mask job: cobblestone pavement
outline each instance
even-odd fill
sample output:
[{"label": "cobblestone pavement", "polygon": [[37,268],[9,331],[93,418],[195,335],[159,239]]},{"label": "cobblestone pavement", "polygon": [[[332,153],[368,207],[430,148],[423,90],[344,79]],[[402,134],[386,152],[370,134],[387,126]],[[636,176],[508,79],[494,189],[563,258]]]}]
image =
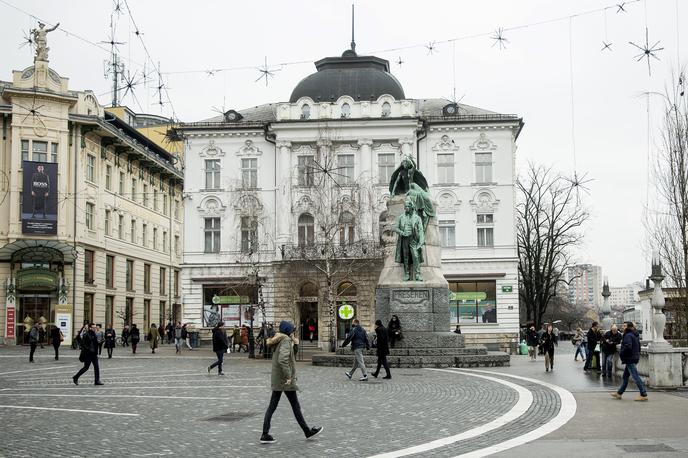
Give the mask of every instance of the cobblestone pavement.
[{"label": "cobblestone pavement", "polygon": [[[225,360],[225,377],[207,373],[207,365],[215,359],[209,350],[190,351],[176,357],[172,348],[164,347],[153,356],[142,346],[136,357],[117,348],[114,359],[100,359],[102,387],[94,386],[92,369],[81,377],[79,386],[74,386],[70,378],[80,367],[75,350],[63,350],[59,362],[52,359],[52,349],[39,350],[36,364],[28,364],[27,348],[0,347],[0,413],[5,419],[0,435],[0,456],[88,456],[97,455],[164,456],[168,455],[273,456],[292,454],[304,457],[344,456],[368,456],[401,450],[464,433],[471,437],[418,452],[414,456],[456,456],[518,437],[537,428],[557,415],[560,409],[560,398],[556,392],[540,384],[483,372],[484,379],[468,371],[436,371],[424,369],[393,369],[393,380],[372,379],[365,383],[346,379],[341,368],[314,367],[307,363],[298,363],[299,398],[309,426],[325,426],[324,432],[312,441],[306,441],[292,416],[288,401],[284,397],[273,419],[271,433],[278,439],[276,444],[262,445],[258,442],[269,397],[270,361],[247,359],[243,355],[230,354]],[[481,434],[481,428],[520,406],[526,410],[516,418]],[[523,387],[532,397],[532,403],[524,405],[515,388],[508,383]]]}]

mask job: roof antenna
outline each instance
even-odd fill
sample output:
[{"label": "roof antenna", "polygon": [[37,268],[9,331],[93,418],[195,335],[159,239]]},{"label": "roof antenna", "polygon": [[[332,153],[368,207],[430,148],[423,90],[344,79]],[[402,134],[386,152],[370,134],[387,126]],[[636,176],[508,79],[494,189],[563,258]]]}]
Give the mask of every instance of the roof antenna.
[{"label": "roof antenna", "polygon": [[355,54],[355,48],[356,46],[354,36],[354,29],[355,19],[354,10],[355,6],[356,5],[352,4],[352,23],[351,27],[353,28],[351,30],[352,34],[351,49]]}]

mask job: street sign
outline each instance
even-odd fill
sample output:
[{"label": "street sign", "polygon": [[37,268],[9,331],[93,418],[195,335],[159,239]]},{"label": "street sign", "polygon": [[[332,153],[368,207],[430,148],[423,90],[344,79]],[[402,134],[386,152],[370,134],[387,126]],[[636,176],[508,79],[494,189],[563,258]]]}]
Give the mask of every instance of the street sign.
[{"label": "street sign", "polygon": [[475,301],[473,300],[481,301],[486,299],[487,295],[485,292],[451,292],[451,300],[456,301]]},{"label": "street sign", "polygon": [[348,320],[353,318],[355,313],[354,309],[351,305],[347,304],[342,304],[338,309],[338,314],[341,319]]},{"label": "street sign", "polygon": [[503,293],[508,293],[512,292],[512,286],[510,285],[505,285],[501,287]]},{"label": "street sign", "polygon": [[236,295],[232,296],[219,296],[215,295],[212,299],[213,304],[229,305],[242,304],[248,304],[250,299],[246,296],[240,296]]}]

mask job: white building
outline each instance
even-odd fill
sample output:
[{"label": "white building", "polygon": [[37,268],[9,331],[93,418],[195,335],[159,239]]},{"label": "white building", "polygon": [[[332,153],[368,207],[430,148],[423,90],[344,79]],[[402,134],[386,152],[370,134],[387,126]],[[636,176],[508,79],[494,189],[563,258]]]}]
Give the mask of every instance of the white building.
[{"label": "white building", "polygon": [[588,307],[594,307],[597,311],[603,302],[601,295],[603,280],[601,267],[589,264],[579,264],[568,268],[567,279],[569,283],[568,289],[569,299],[571,303],[582,305]]},{"label": "white building", "polygon": [[620,287],[610,287],[611,296],[609,298],[610,308],[623,310],[624,307],[633,305],[639,302],[638,292],[643,289],[643,285],[638,283],[634,283]]},{"label": "white building", "polygon": [[[182,274],[184,319],[205,328],[221,316],[232,324],[246,321],[245,305],[265,300],[267,320],[293,319],[304,326],[316,325],[315,337],[322,344],[330,337],[326,324],[332,315],[326,305],[324,277],[313,266],[299,267],[299,252],[323,242],[327,222],[335,218],[339,225],[335,237],[346,256],[372,257],[385,229],[390,176],[404,157],[412,157],[426,178],[435,201],[442,242],[442,266],[451,290],[460,294],[451,302],[453,323],[460,324],[469,341],[507,345],[518,333],[517,249],[515,232],[515,143],[523,124],[521,118],[436,99],[407,99],[400,83],[390,74],[388,61],[374,57],[363,57],[350,50],[339,56],[316,61],[317,72],[300,81],[286,102],[266,104],[179,127],[186,140],[184,260]],[[335,278],[337,302],[354,305],[356,315],[369,330],[374,322],[374,291],[382,262],[373,260],[363,269],[350,271]],[[325,209],[321,183],[335,183],[333,197]],[[337,336],[342,338],[349,321],[337,318]],[[225,306],[213,306],[214,296],[224,296]]]}]

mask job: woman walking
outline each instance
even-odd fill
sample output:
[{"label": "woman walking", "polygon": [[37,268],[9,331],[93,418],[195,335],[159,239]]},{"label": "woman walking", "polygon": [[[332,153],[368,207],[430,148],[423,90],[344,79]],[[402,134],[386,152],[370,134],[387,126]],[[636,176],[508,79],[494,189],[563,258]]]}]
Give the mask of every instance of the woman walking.
[{"label": "woman walking", "polygon": [[112,358],[113,349],[114,349],[116,341],[116,335],[115,331],[112,326],[113,325],[108,324],[105,330],[104,341],[104,345],[107,351],[108,359]]},{"label": "woman walking", "polygon": [[54,349],[55,355],[55,360],[59,360],[59,348],[64,338],[62,331],[55,325],[51,330],[51,342]]},{"label": "woman walking", "polygon": [[323,427],[317,427],[309,428],[302,414],[297,395],[295,356],[296,351],[294,347],[298,345],[298,341],[293,337],[294,325],[287,321],[282,321],[279,326],[279,332],[267,341],[267,345],[272,347],[273,353],[272,361],[271,382],[272,396],[264,418],[263,429],[260,442],[266,444],[273,443],[277,441],[269,434],[272,416],[278,406],[282,393],[284,393],[289,401],[295,418],[308,440],[323,431]]},{"label": "woman walking", "polygon": [[136,324],[132,324],[130,332],[130,338],[132,350],[132,354],[136,354],[136,352],[137,346],[140,340],[140,330],[138,329]]},{"label": "woman walking", "polygon": [[214,351],[217,357],[217,361],[210,365],[207,369],[208,373],[210,373],[214,367],[218,367],[218,375],[223,376],[223,363],[224,355],[229,347],[229,342],[225,331],[223,322],[220,322],[213,328],[212,335],[213,353]]},{"label": "woman walking", "polygon": [[552,325],[548,324],[545,332],[542,336],[540,342],[544,353],[545,359],[545,364],[546,372],[553,371],[554,354],[555,340],[555,336]]},{"label": "woman walking", "polygon": [[573,344],[576,348],[574,356],[574,360],[578,362],[578,355],[580,354],[583,361],[587,360],[586,359],[585,349],[583,345],[583,341],[585,335],[580,327],[578,327],[575,335],[572,340]]},{"label": "woman walking", "polygon": [[395,341],[403,339],[401,326],[400,321],[397,315],[393,315],[388,325],[388,330],[390,347],[394,349]]},{"label": "woman walking", "polygon": [[156,324],[151,324],[150,329],[148,335],[149,344],[153,354],[155,353],[155,350],[158,346],[159,338],[160,338],[159,334],[158,329],[155,325]]},{"label": "woman walking", "polygon": [[100,324],[96,324],[96,336],[98,348],[98,355],[100,356],[102,352],[102,350],[104,343],[104,333]]}]

